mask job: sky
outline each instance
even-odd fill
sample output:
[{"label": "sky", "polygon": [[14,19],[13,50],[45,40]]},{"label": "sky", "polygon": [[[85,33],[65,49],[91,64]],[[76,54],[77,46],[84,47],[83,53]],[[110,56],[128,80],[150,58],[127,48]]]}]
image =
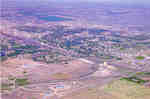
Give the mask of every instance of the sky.
[{"label": "sky", "polygon": [[[112,3],[124,4],[133,5],[137,4],[140,5],[149,5],[150,7],[150,0],[5,0],[8,1],[21,1],[19,2],[26,1],[30,1],[30,2],[34,1],[37,2],[35,1],[45,2],[49,1],[58,2],[99,2]],[[0,2],[2,1],[6,1],[4,0],[0,0]]]},{"label": "sky", "polygon": [[[55,1],[60,2],[60,1],[71,2],[82,2],[80,1],[85,2],[110,2],[111,4],[111,2],[115,3],[119,3],[132,4],[150,4],[150,0],[51,0],[51,1]],[[47,0],[49,1],[50,1],[50,0]]]}]

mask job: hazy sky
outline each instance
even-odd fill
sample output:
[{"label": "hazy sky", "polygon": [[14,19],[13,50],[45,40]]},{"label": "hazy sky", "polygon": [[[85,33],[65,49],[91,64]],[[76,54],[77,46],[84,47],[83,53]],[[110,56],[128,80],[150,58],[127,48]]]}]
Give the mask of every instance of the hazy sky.
[{"label": "hazy sky", "polygon": [[113,3],[127,4],[132,5],[137,4],[146,5],[150,6],[150,0],[1,0],[0,1],[1,4],[1,1],[18,1],[22,2],[23,1],[32,1],[30,2],[34,1],[37,2],[35,1],[45,2],[49,1],[60,2],[100,2]]},{"label": "hazy sky", "polygon": [[[110,2],[121,3],[134,4],[138,4],[136,3],[141,4],[139,3],[144,4],[150,4],[150,0],[51,0],[53,1],[57,1],[57,2],[61,1],[72,2],[78,2],[82,1],[87,2]],[[48,1],[49,1],[50,0],[48,0]]]}]

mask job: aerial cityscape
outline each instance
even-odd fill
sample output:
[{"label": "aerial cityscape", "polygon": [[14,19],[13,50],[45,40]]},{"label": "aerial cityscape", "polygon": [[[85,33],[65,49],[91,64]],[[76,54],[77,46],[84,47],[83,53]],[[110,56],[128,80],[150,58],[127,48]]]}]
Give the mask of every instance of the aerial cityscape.
[{"label": "aerial cityscape", "polygon": [[114,0],[116,2],[111,2],[112,0],[102,0],[103,2],[99,2],[100,0],[69,0],[4,0],[0,0],[1,4],[0,5],[1,12],[0,13],[0,99],[150,99],[150,2],[145,0],[134,0],[131,2],[127,0],[121,3],[121,0]]}]

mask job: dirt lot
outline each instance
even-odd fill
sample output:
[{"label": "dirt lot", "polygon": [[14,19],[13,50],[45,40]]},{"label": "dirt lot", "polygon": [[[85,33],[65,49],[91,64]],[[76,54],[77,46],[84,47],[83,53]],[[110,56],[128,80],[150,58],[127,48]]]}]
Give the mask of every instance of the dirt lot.
[{"label": "dirt lot", "polygon": [[28,79],[29,82],[34,84],[35,83],[46,82],[52,80],[69,80],[71,79],[80,77],[80,76],[88,74],[90,72],[92,72],[92,65],[90,64],[88,64],[79,60],[75,60],[71,61],[67,64],[49,64],[38,62],[36,62],[32,60],[26,59],[12,58],[5,61],[1,63],[0,69],[2,70],[1,77],[7,79],[12,78],[10,79],[20,78],[24,78]]}]

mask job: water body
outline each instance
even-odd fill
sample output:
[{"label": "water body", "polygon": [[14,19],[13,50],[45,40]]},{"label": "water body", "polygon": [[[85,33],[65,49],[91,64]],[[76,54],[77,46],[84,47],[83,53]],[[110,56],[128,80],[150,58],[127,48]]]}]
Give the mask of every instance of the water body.
[{"label": "water body", "polygon": [[39,16],[36,16],[38,19],[48,21],[71,21],[73,19],[61,17],[55,16],[41,16],[43,17]]},{"label": "water body", "polygon": [[39,19],[39,20],[50,21],[69,21],[73,20],[71,18],[67,18],[51,15],[53,16],[49,16],[45,14],[41,14],[43,13],[39,14],[31,12],[21,11],[23,12],[19,12],[25,16],[33,16]]},{"label": "water body", "polygon": [[64,45],[68,47],[68,48],[72,46],[75,46],[81,44],[81,42],[79,41],[75,41],[77,40],[72,41],[66,40],[68,41],[65,41]]}]

